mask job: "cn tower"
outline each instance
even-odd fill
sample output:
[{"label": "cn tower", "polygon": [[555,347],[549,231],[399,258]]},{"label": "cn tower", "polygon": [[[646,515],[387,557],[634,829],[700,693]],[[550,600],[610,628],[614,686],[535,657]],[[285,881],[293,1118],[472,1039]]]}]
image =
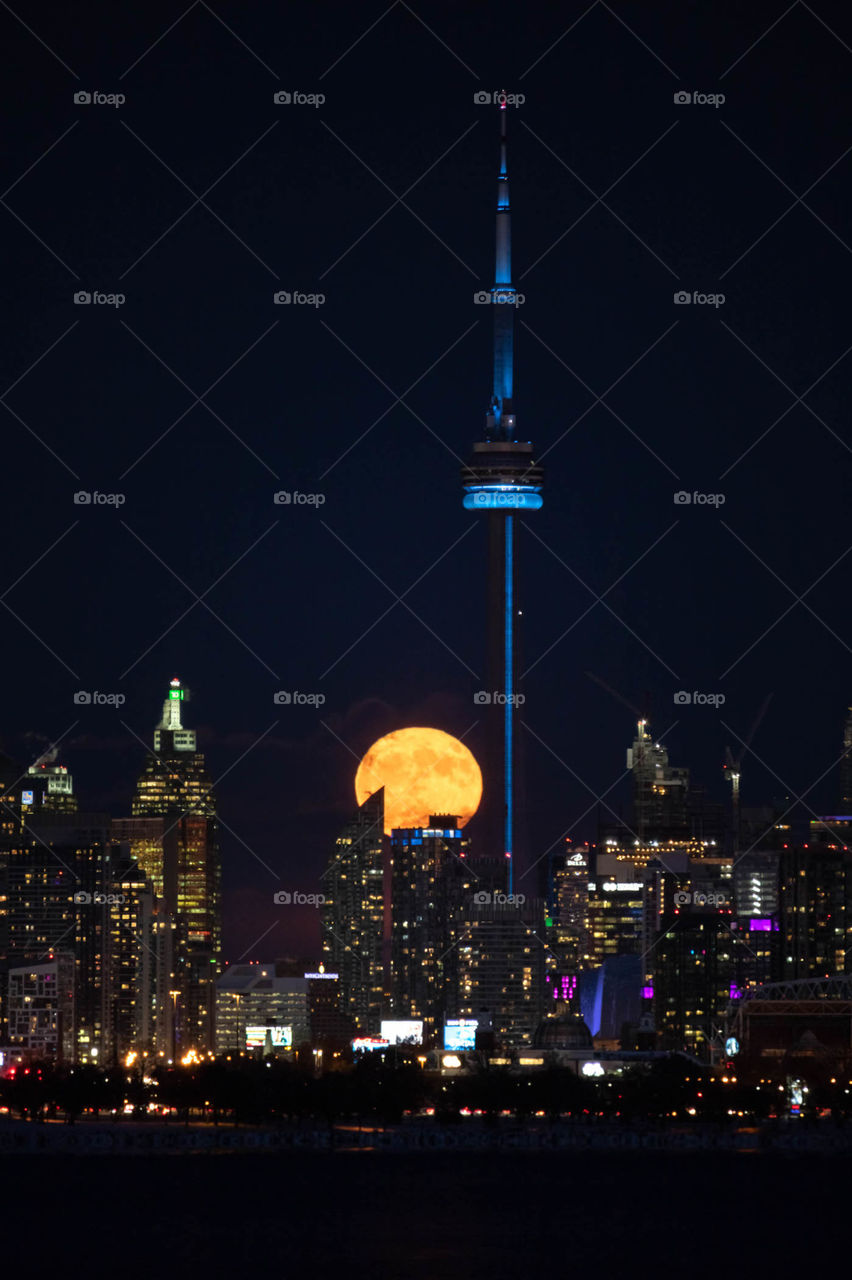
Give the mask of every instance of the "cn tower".
[{"label": "cn tower", "polygon": [[[502,827],[502,851],[506,860],[508,892],[512,894],[515,829],[518,701],[518,656],[517,633],[519,610],[516,513],[540,509],[543,472],[534,460],[532,443],[518,438],[514,402],[515,318],[519,299],[511,280],[511,220],[507,152],[507,112],[505,99],[500,105],[500,151],[497,189],[495,282],[489,297],[493,312],[493,388],[486,417],[485,440],[474,444],[472,460],[462,471],[465,509],[485,512],[488,523],[488,578],[487,629],[491,708],[487,749],[486,805],[492,816],[492,830],[487,836],[493,841]],[[495,776],[499,774],[502,754],[502,822],[493,821],[498,807],[494,791]]]}]

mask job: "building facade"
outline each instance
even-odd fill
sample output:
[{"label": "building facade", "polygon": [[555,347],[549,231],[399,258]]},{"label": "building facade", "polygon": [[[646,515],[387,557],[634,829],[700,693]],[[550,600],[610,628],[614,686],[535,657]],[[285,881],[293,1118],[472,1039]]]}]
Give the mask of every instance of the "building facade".
[{"label": "building facade", "polygon": [[361,804],[338,838],[323,877],[324,902],[321,907],[322,950],[325,969],[339,974],[342,1012],[352,1019],[359,1031],[371,1034],[378,1032],[384,1006],[383,940],[384,936],[384,876],[383,859],[384,791],[380,789]]}]

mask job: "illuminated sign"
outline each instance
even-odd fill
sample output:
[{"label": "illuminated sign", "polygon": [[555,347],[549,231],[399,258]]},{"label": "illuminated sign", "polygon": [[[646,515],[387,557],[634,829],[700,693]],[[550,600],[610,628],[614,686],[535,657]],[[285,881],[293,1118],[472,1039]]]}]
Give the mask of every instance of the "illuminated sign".
[{"label": "illuminated sign", "polygon": [[339,979],[339,973],[316,972],[314,973],[305,973],[303,978],[312,980],[321,979]]},{"label": "illuminated sign", "polygon": [[354,1039],[351,1043],[353,1051],[357,1052],[361,1050],[370,1051],[389,1048],[391,1043],[382,1037],[371,1037],[367,1036]]},{"label": "illuminated sign", "polygon": [[591,1061],[583,1063],[581,1070],[581,1075],[588,1077],[598,1077],[604,1075],[604,1067],[600,1062]]},{"label": "illuminated sign", "polygon": [[768,918],[751,918],[749,924],[750,931],[772,931],[772,920]]},{"label": "illuminated sign", "polygon": [[246,1048],[250,1050],[266,1047],[268,1034],[273,1048],[292,1048],[292,1026],[246,1026]]},{"label": "illuminated sign", "polygon": [[727,1038],[725,1045],[726,1054],[730,1057],[735,1056],[739,1051],[739,1041],[734,1037],[732,1036]]},{"label": "illuminated sign", "polygon": [[444,1049],[449,1051],[470,1050],[475,1049],[475,1038],[478,1025],[478,1019],[453,1019],[446,1022],[444,1028]]},{"label": "illuminated sign", "polygon": [[387,1039],[391,1044],[410,1043],[418,1045],[422,1044],[423,1038],[423,1020],[408,1020],[382,1020],[380,1026],[381,1036]]},{"label": "illuminated sign", "polygon": [[24,805],[32,805],[34,802],[34,792],[31,790],[22,791],[21,802]]},{"label": "illuminated sign", "polygon": [[624,882],[605,882],[602,889],[606,892],[625,891],[640,891],[643,887],[642,883]]}]

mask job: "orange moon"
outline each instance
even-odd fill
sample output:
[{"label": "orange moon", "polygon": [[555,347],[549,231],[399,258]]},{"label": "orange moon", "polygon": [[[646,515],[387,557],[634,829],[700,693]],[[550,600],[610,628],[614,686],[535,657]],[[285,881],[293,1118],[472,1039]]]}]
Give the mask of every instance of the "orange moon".
[{"label": "orange moon", "polygon": [[430,815],[441,814],[456,815],[463,827],[475,813],[480,803],[483,788],[481,771],[473,755],[461,741],[446,732],[432,728],[412,727],[391,732],[373,744],[362,759],[355,777],[356,800],[359,805],[382,786],[385,790],[385,834],[396,828],[428,827]]}]

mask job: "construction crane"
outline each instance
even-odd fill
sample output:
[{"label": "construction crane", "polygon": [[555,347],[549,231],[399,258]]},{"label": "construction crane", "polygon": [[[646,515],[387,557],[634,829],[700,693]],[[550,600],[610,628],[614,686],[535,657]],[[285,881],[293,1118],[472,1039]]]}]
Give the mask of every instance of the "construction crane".
[{"label": "construction crane", "polygon": [[773,697],[771,692],[766,697],[738,754],[734,755],[729,745],[725,747],[725,762],[722,767],[724,776],[731,785],[731,823],[734,846],[734,853],[738,853],[741,839],[740,813],[741,815],[740,799],[742,760],[752,741]]}]

